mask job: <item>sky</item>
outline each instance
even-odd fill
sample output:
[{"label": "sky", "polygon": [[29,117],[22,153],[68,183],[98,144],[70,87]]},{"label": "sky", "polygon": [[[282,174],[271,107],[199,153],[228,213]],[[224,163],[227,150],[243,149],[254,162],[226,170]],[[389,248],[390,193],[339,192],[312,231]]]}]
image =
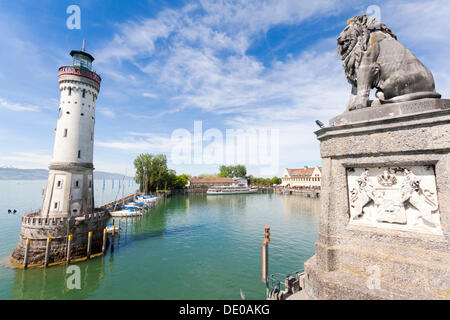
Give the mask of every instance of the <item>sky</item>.
[{"label": "sky", "polygon": [[[253,161],[241,159],[250,174],[257,176],[280,176],[284,169],[321,165],[320,146],[314,132],[319,129],[314,120],[325,122],[345,110],[350,91],[336,49],[336,39],[350,17],[366,13],[377,16],[396,33],[399,41],[413,52],[433,73],[437,90],[445,98],[450,97],[450,23],[450,5],[444,0],[418,1],[295,0],[253,1],[44,1],[0,0],[0,165],[22,168],[47,168],[51,160],[59,104],[58,67],[71,64],[70,50],[81,50],[82,42],[86,38],[86,51],[96,57],[92,67],[103,78],[97,102],[94,153],[94,165],[97,170],[134,175],[133,161],[139,153],[167,154],[170,169],[193,175],[217,172],[220,161],[196,161],[194,144],[202,140],[202,153],[219,140],[195,136],[194,125],[201,123],[201,134],[215,132],[222,136],[224,146],[227,130],[264,133],[276,140],[247,140],[246,152],[255,144],[266,143],[275,156],[271,170],[262,170],[269,165],[261,157]],[[70,4],[80,7],[80,29],[69,29],[66,23],[72,12],[66,12]],[[174,158],[174,145],[186,147],[188,156],[183,163]],[[174,141],[174,133],[181,131],[192,138]]]}]

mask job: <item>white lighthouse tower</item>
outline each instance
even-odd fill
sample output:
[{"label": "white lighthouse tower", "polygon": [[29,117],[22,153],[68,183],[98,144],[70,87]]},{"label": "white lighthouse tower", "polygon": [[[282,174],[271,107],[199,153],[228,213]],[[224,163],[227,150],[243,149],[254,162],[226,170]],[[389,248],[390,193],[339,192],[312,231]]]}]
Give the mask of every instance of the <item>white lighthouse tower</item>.
[{"label": "white lighthouse tower", "polygon": [[83,51],[70,51],[73,58],[72,66],[64,66],[59,68],[59,84],[60,96],[59,111],[55,135],[53,157],[49,167],[50,171],[42,209],[40,215],[42,217],[68,217],[89,214],[94,211],[93,176],[93,151],[95,116],[95,105],[99,93],[101,78],[92,69],[92,63],[94,59],[89,53],[85,52],[83,43]]}]

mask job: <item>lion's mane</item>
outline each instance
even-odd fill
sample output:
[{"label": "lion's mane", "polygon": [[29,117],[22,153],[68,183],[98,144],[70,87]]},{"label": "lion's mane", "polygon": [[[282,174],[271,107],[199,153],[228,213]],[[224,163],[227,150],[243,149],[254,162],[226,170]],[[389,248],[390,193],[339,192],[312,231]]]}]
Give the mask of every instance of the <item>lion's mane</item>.
[{"label": "lion's mane", "polygon": [[393,31],[384,24],[372,17],[368,17],[367,15],[359,15],[347,21],[347,26],[341,34],[339,38],[343,40],[342,36],[346,37],[351,39],[350,45],[345,49],[338,40],[338,54],[340,59],[343,60],[343,65],[345,74],[348,80],[356,86],[356,75],[365,51],[367,50],[371,32],[380,31],[385,33],[397,40],[397,38]]}]

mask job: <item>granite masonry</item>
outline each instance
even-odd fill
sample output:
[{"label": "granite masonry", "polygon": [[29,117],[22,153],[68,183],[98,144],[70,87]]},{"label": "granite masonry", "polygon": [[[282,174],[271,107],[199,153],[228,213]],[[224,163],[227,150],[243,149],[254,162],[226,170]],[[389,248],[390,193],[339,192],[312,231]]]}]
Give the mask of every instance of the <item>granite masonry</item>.
[{"label": "granite masonry", "polygon": [[[387,90],[407,82],[416,89],[407,93],[389,94],[389,99],[381,92],[377,95],[378,99],[361,105],[366,96],[360,92],[359,99],[352,95],[348,108],[344,113],[330,120],[329,126],[316,131],[320,146],[322,161],[321,209],[318,238],[315,255],[305,263],[305,271],[300,280],[303,294],[312,299],[450,299],[450,100],[442,99],[434,90],[434,81],[430,72],[422,72],[423,78],[415,78],[414,73],[418,70],[425,70],[418,60],[412,60],[417,67],[411,73],[398,71],[387,88],[370,82],[369,89],[375,88],[379,91]],[[385,48],[398,48],[391,43],[395,36],[392,31],[386,32],[387,27],[366,17],[359,16],[349,20],[350,28],[359,29],[363,23],[371,25],[366,38],[387,39],[391,42]],[[389,61],[389,52],[384,52],[384,60],[376,65],[379,79],[390,78],[382,72],[393,72],[387,65]],[[360,86],[359,80],[357,76],[352,86]],[[344,45],[342,34],[337,43]],[[368,86],[365,79],[362,86]],[[397,57],[394,50],[392,57]]]}]

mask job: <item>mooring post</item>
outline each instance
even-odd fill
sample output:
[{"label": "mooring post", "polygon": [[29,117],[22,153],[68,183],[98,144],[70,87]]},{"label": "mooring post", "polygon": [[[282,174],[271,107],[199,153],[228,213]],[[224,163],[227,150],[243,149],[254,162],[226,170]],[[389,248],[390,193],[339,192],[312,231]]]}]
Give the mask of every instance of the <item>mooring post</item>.
[{"label": "mooring post", "polygon": [[111,251],[115,250],[114,249],[115,239],[115,226],[113,223],[112,230],[112,237],[111,242],[112,240],[111,247]]},{"label": "mooring post", "polygon": [[73,238],[72,234],[69,234],[68,237],[67,252],[66,261],[69,265],[71,256],[71,252],[72,236]]},{"label": "mooring post", "polygon": [[91,254],[91,249],[92,235],[92,231],[89,231],[88,233],[88,237],[87,252],[87,259],[89,259]]},{"label": "mooring post", "polygon": [[24,256],[23,267],[26,269],[28,265],[28,257],[30,244],[30,240],[28,237],[26,240],[26,244]]},{"label": "mooring post", "polygon": [[120,240],[120,234],[121,230],[120,226],[121,224],[121,220],[119,220],[118,223],[118,230],[119,228],[118,233],[118,237]]},{"label": "mooring post", "polygon": [[266,284],[266,297],[268,294],[268,272],[269,266],[268,262],[269,258],[269,251],[268,253],[270,238],[270,229],[269,227],[265,227],[265,234],[264,243],[261,244],[261,281]]},{"label": "mooring post", "polygon": [[103,233],[103,238],[102,253],[105,254],[106,248],[107,233],[107,229],[105,227]]},{"label": "mooring post", "polygon": [[47,267],[48,265],[49,259],[50,247],[51,241],[51,237],[47,237],[46,247],[45,256],[44,267]]}]

